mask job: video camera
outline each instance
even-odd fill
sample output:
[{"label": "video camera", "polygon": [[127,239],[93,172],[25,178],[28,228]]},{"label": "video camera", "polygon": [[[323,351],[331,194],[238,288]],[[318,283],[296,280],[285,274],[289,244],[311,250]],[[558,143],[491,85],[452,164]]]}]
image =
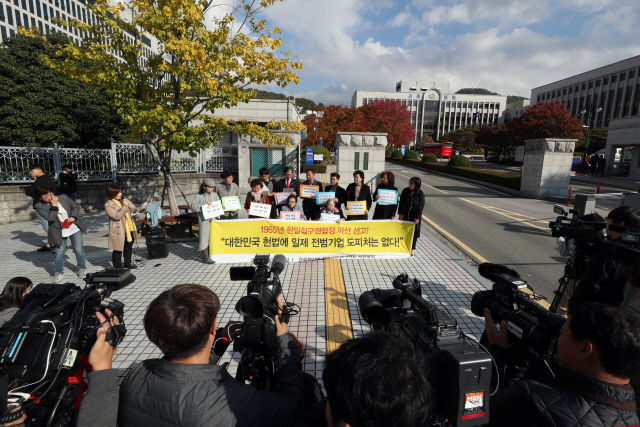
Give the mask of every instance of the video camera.
[{"label": "video camera", "polygon": [[605,240],[600,245],[602,250],[606,252],[608,257],[628,266],[632,266],[640,263],[640,230],[621,225],[609,224],[609,230],[623,234],[619,239]]},{"label": "video camera", "polygon": [[[566,239],[574,239],[576,244],[585,243],[598,243],[604,238],[603,233],[599,231],[606,228],[606,222],[589,222],[581,220],[579,210],[573,209],[566,212],[563,206],[556,204],[554,207],[554,212],[559,215],[556,220],[549,223],[549,227],[552,231],[552,237],[562,237]],[[568,218],[568,214],[573,214],[573,218]]]},{"label": "video camera", "polygon": [[532,356],[536,359],[551,359],[556,356],[557,340],[561,328],[565,321],[564,317],[549,311],[535,301],[540,296],[523,292],[523,289],[529,288],[528,284],[520,278],[517,272],[501,265],[487,263],[483,263],[478,268],[480,275],[494,282],[492,290],[488,290],[476,292],[472,298],[471,309],[474,314],[480,317],[484,317],[484,309],[488,308],[494,321],[499,323],[504,320],[507,322],[507,334],[514,357],[506,375],[512,377],[521,377],[528,367],[528,363]]},{"label": "video camera", "polygon": [[275,255],[271,267],[269,268],[270,255],[256,255],[253,261],[256,267],[230,267],[230,280],[249,280],[247,287],[247,294],[238,301],[235,307],[236,311],[244,317],[242,334],[234,340],[234,351],[241,352],[242,356],[236,375],[238,381],[249,381],[261,390],[269,390],[272,376],[274,372],[273,359],[276,343],[276,328],[275,317],[280,310],[279,318],[281,322],[288,323],[291,315],[295,315],[299,312],[291,308],[296,304],[288,303],[283,299],[283,304],[280,308],[277,300],[282,291],[279,275],[285,268],[287,261],[283,254]]},{"label": "video camera", "polygon": [[[135,278],[128,269],[107,269],[98,273],[86,275],[86,286],[82,289],[74,284],[42,283],[34,287],[25,297],[20,310],[0,330],[0,390],[11,389],[1,394],[3,413],[0,417],[0,424],[19,419],[25,410],[31,425],[44,426],[63,426],[71,424],[79,405],[78,397],[84,390],[83,372],[87,356],[96,339],[96,331],[101,326],[94,312],[109,308],[120,321],[120,325],[109,327],[106,338],[110,345],[117,346],[127,334],[123,319],[123,303],[110,298],[111,293],[133,283]],[[21,405],[20,409],[13,413],[9,411]]]},{"label": "video camera", "polygon": [[411,286],[407,286],[409,276],[402,274],[392,281],[395,289],[387,290],[374,289],[363,293],[357,301],[362,318],[376,330],[385,330],[408,340],[418,352],[427,356],[429,360],[427,368],[430,382],[438,397],[430,425],[435,426],[456,426],[461,427],[485,424],[489,421],[489,407],[488,403],[491,374],[491,358],[483,351],[464,340],[464,335],[455,319],[422,298],[419,280],[414,278]]}]

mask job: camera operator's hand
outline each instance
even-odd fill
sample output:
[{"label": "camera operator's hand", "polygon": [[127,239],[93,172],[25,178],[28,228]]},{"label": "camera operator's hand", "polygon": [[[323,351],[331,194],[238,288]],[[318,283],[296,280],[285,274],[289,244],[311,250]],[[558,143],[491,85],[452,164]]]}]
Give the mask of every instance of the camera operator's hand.
[{"label": "camera operator's hand", "polygon": [[109,309],[105,309],[107,316],[111,317],[110,322],[104,323],[107,319],[99,312],[95,312],[100,324],[105,324],[98,329],[96,342],[91,349],[89,356],[89,361],[94,371],[111,369],[113,356],[117,349],[111,346],[106,340],[106,334],[109,327],[119,324],[118,316],[112,316],[113,313]]},{"label": "camera operator's hand", "polygon": [[503,320],[500,324],[500,330],[497,329],[493,320],[489,309],[485,308],[484,310],[485,324],[485,330],[490,344],[497,345],[504,348],[504,349],[508,349],[507,326],[507,322]]},{"label": "camera operator's hand", "polygon": [[285,323],[280,321],[280,317],[281,316],[277,315],[273,318],[275,318],[276,328],[276,336],[278,337],[285,334],[289,332],[288,327],[289,326]]},{"label": "camera operator's hand", "polygon": [[229,321],[222,331],[222,337],[226,339],[231,341],[239,336],[242,332],[243,322],[239,321]]}]

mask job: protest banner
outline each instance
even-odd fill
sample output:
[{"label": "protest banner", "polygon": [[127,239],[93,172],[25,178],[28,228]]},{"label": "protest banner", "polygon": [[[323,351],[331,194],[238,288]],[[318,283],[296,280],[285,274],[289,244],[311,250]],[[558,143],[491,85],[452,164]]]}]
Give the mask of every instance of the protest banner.
[{"label": "protest banner", "polygon": [[211,223],[210,238],[210,247],[211,259],[219,263],[235,263],[250,262],[258,254],[283,254],[290,262],[329,258],[351,258],[370,259],[409,258],[415,226],[414,222],[381,220],[367,221],[353,221],[340,223],[249,219],[230,221],[215,221]]},{"label": "protest banner", "polygon": [[223,215],[224,211],[220,200],[214,202],[210,205],[206,204],[202,206],[202,211],[204,219],[209,219]]},{"label": "protest banner", "polygon": [[364,201],[351,201],[347,202],[347,214],[350,215],[364,215],[366,210],[366,202]]},{"label": "protest banner", "polygon": [[301,215],[299,211],[281,211],[280,214],[280,219],[283,220],[292,221],[301,220]]},{"label": "protest banner", "polygon": [[396,190],[390,190],[378,189],[378,193],[381,197],[377,202],[380,204],[393,205],[397,205],[397,201],[398,193]]},{"label": "protest banner", "polygon": [[274,196],[276,201],[276,205],[286,205],[288,197],[291,195],[291,192],[274,192],[273,195]]},{"label": "protest banner", "polygon": [[223,197],[221,198],[222,204],[224,208],[224,212],[231,211],[236,211],[241,209],[242,208],[240,202],[240,200],[238,196],[230,196],[228,197]]},{"label": "protest banner", "polygon": [[335,192],[317,192],[316,195],[316,203],[319,205],[326,205],[327,200],[336,198],[335,197]]},{"label": "protest banner", "polygon": [[269,204],[265,204],[253,202],[251,202],[249,211],[249,215],[251,215],[265,218],[269,218],[271,211],[271,205]]},{"label": "protest banner", "polygon": [[314,198],[316,197],[316,193],[320,190],[318,186],[305,185],[301,185],[300,188],[300,193],[301,197],[306,198]]}]

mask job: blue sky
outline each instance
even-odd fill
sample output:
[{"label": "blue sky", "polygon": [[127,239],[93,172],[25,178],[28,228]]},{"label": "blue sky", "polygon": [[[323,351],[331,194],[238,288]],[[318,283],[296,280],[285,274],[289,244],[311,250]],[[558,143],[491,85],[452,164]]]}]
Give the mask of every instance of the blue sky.
[{"label": "blue sky", "polygon": [[283,51],[290,50],[303,62],[303,69],[298,72],[300,84],[286,88],[268,87],[269,90],[306,97],[327,104],[349,104],[355,90],[394,90],[396,81],[403,79],[450,81],[452,92],[464,87],[482,87],[506,95],[530,96],[530,90],[534,87],[633,56],[640,55],[640,1],[635,0],[309,0],[286,0],[265,10],[264,14],[270,26],[276,26],[282,29]]}]

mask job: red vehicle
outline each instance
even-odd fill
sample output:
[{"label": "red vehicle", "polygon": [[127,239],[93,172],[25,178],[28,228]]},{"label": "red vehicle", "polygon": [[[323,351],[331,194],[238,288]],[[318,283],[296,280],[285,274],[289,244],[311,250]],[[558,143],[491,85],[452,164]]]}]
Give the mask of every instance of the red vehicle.
[{"label": "red vehicle", "polygon": [[423,147],[422,155],[429,154],[433,154],[440,159],[446,158],[450,159],[453,154],[453,142],[444,142],[442,143],[434,143],[424,144]]}]

